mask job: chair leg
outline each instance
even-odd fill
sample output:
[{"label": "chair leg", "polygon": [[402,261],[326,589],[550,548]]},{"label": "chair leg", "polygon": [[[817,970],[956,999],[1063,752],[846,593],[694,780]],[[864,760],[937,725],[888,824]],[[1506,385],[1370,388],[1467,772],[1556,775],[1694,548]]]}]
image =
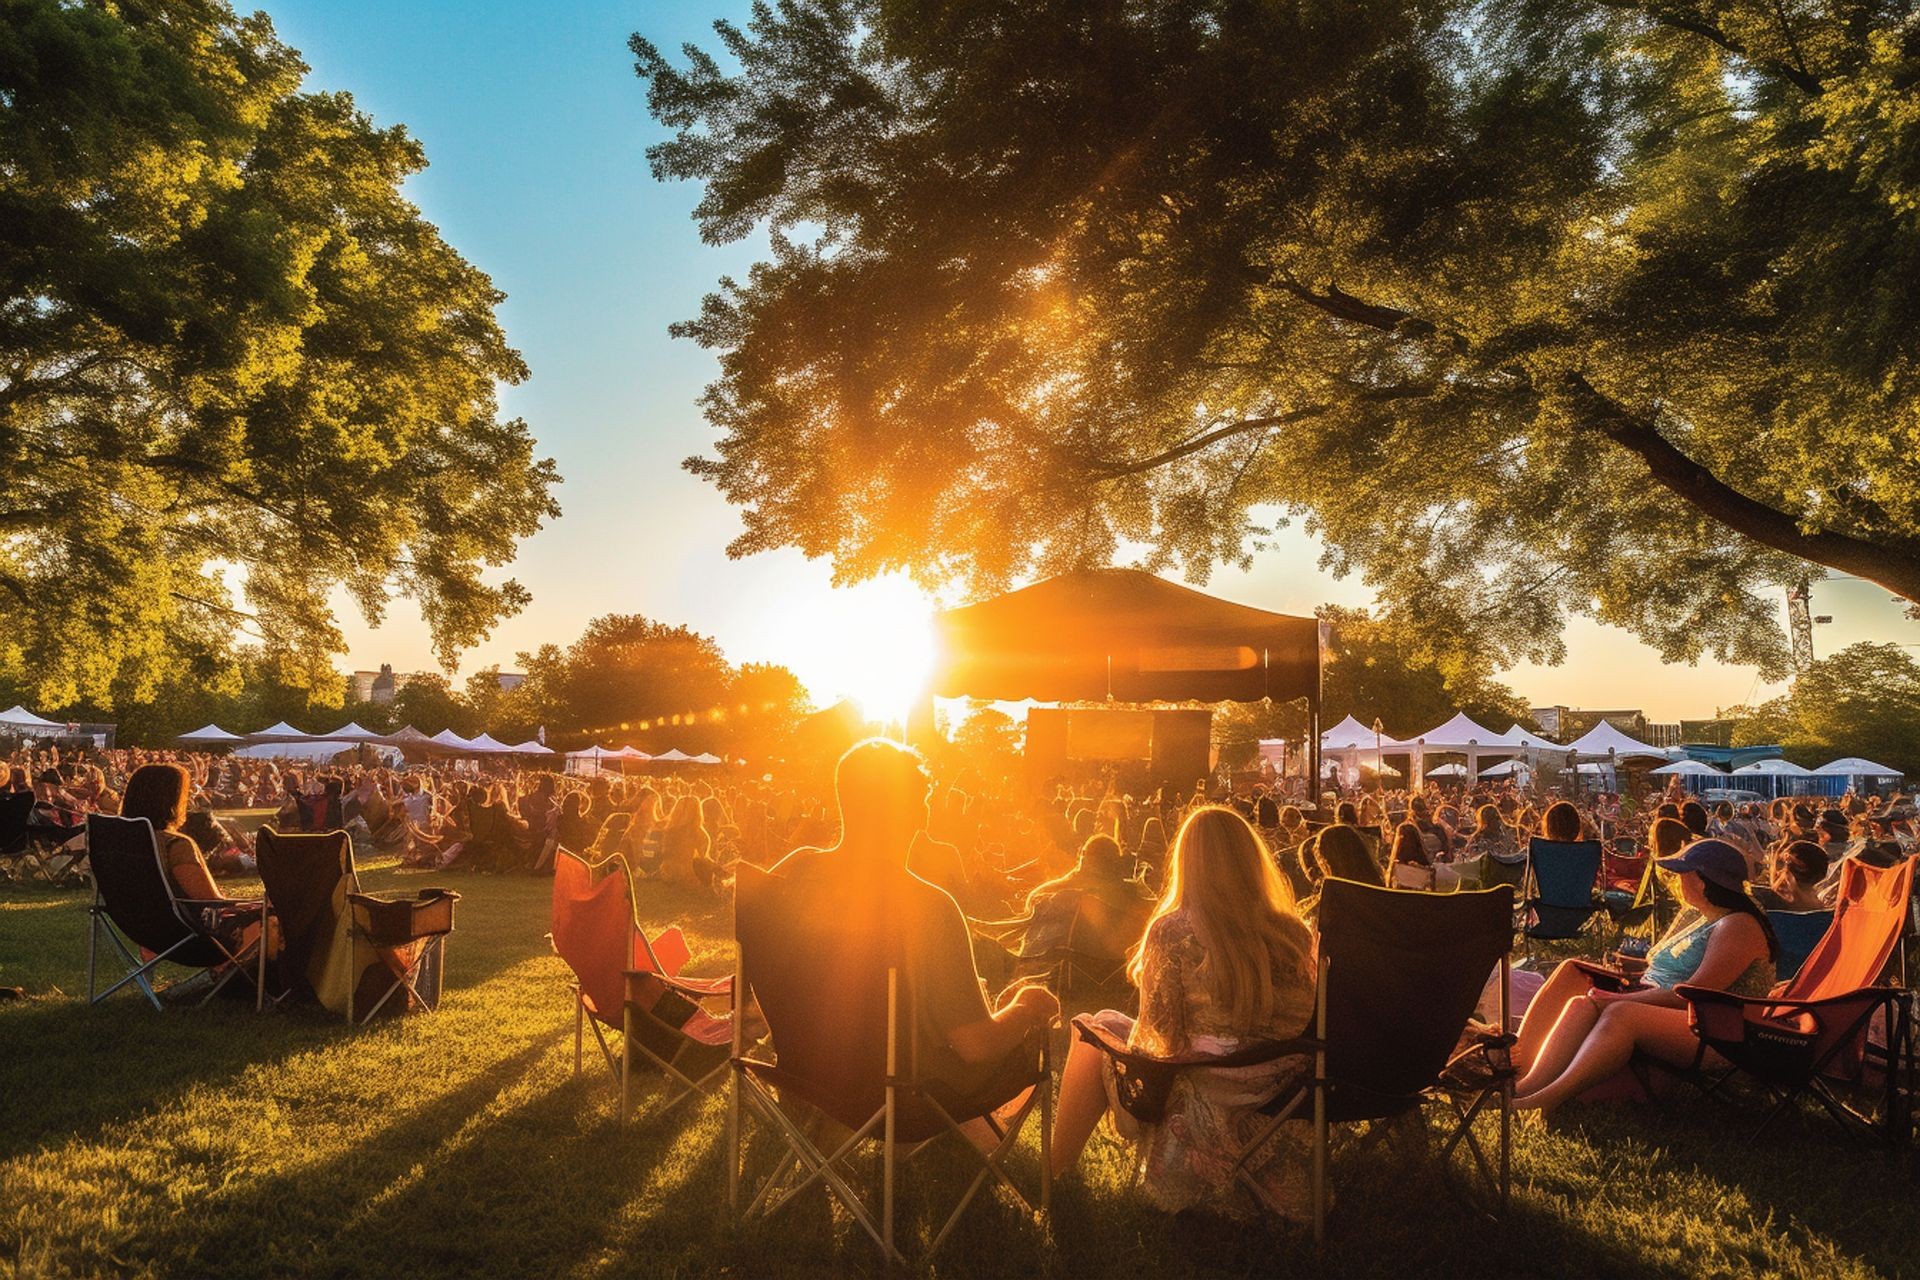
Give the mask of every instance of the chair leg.
[{"label": "chair leg", "polygon": [[630,1087],[633,1029],[632,1006],[623,1001],[622,1042],[619,1071],[620,1100],[619,1105],[619,1121],[623,1126],[627,1123],[631,1114]]},{"label": "chair leg", "polygon": [[94,995],[96,984],[96,948],[98,933],[100,926],[100,908],[98,894],[89,911],[90,923],[88,938],[88,999],[90,1004],[94,1002]]},{"label": "chair leg", "polygon": [[1040,1092],[1040,1127],[1039,1142],[1041,1169],[1041,1215],[1044,1232],[1050,1236],[1052,1231],[1051,1212],[1051,1200],[1053,1177],[1051,1167],[1051,1135],[1054,1107],[1051,1045],[1050,1041],[1042,1050],[1042,1073],[1037,1087]]},{"label": "chair leg", "polygon": [[576,1078],[582,1073],[582,1063],[584,1006],[580,988],[576,982],[573,989],[575,1018],[574,1027],[574,1058],[573,1073]]}]

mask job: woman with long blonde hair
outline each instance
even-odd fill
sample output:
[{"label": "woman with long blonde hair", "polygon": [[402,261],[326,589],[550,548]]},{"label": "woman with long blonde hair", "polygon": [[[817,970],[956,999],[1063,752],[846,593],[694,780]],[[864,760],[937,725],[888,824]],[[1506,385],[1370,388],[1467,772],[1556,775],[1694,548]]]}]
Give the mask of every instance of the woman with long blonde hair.
[{"label": "woman with long blonde hair", "polygon": [[[1304,1032],[1312,1014],[1315,966],[1313,940],[1263,840],[1245,818],[1224,806],[1202,806],[1189,815],[1176,837],[1163,892],[1127,970],[1141,997],[1138,1021],[1110,1009],[1094,1016],[1104,1030],[1140,1051],[1158,1056],[1223,1054],[1259,1041],[1292,1038]],[[1101,1118],[1111,1113],[1119,1137],[1142,1147],[1145,1189],[1153,1202],[1171,1211],[1200,1207],[1237,1214],[1258,1213],[1261,1208],[1233,1176],[1233,1153],[1260,1122],[1254,1109],[1307,1067],[1307,1059],[1295,1055],[1248,1067],[1186,1071],[1178,1076],[1161,1122],[1142,1126],[1117,1106],[1111,1060],[1094,1046],[1075,1040],[1063,1073],[1052,1151],[1056,1176],[1071,1169]],[[1285,1125],[1254,1170],[1270,1209],[1302,1219],[1310,1213],[1303,1138]]]}]

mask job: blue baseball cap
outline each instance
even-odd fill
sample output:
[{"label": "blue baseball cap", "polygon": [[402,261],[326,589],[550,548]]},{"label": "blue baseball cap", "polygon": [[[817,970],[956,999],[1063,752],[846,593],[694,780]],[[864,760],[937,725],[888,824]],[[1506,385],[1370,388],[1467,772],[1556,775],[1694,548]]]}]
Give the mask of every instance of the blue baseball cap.
[{"label": "blue baseball cap", "polygon": [[1744,892],[1749,872],[1747,859],[1735,846],[1724,840],[1709,838],[1694,841],[1676,855],[1658,860],[1656,866],[1675,874],[1691,872],[1736,892]]}]

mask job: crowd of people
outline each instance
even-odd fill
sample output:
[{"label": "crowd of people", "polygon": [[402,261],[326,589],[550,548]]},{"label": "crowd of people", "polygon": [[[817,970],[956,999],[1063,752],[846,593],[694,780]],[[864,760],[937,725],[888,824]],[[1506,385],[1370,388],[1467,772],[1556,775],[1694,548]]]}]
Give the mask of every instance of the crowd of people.
[{"label": "crowd of people", "polygon": [[[56,838],[77,837],[89,811],[149,817],[163,834],[166,865],[183,895],[219,897],[212,875],[249,869],[252,849],[223,817],[250,808],[280,831],[347,829],[361,847],[422,868],[543,874],[563,848],[593,860],[621,854],[638,876],[718,896],[740,862],[889,904],[926,986],[921,1018],[926,1054],[960,1095],[992,1093],[1007,1082],[1010,1051],[1061,1011],[1035,963],[1063,946],[1113,959],[1138,1003],[1094,1015],[1110,1035],[1152,1054],[1215,1053],[1304,1031],[1313,1005],[1316,896],[1327,876],[1430,891],[1488,883],[1525,864],[1531,840],[1597,840],[1647,853],[1670,879],[1682,910],[1648,954],[1644,976],[1612,986],[1572,963],[1533,980],[1515,1048],[1517,1106],[1548,1111],[1619,1070],[1635,1051],[1680,1062],[1700,1052],[1674,987],[1690,982],[1761,995],[1774,983],[1777,948],[1765,909],[1813,909],[1830,902],[1841,863],[1854,857],[1888,864],[1917,852],[1914,807],[1900,795],[1704,805],[1679,788],[1560,797],[1506,781],[1322,794],[1310,808],[1277,780],[1252,777],[1131,797],[1105,776],[1060,781],[1029,796],[1011,780],[964,773],[936,783],[913,751],[875,739],[842,758],[832,787],[807,788],[768,776],[695,778],[360,764],[318,769],[179,752],[106,751],[64,761],[53,753],[16,758],[9,788],[33,791],[35,820]],[[1064,1064],[1052,1151],[1057,1173],[1066,1174],[1104,1116],[1143,1153],[1146,1191],[1163,1207],[1253,1211],[1220,1160],[1254,1119],[1249,1107],[1306,1066],[1301,1058],[1181,1077],[1164,1122],[1144,1128],[1116,1107],[1112,1061],[1078,1041]],[[1269,1210],[1305,1215],[1304,1163],[1285,1140],[1265,1149],[1259,1201]]]}]

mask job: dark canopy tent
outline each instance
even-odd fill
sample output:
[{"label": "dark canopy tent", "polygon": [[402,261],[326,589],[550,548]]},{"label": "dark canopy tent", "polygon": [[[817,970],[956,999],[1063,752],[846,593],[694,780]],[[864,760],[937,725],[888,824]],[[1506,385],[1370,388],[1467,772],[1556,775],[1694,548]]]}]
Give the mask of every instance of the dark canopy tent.
[{"label": "dark canopy tent", "polygon": [[1244,701],[1305,699],[1309,706],[1312,777],[1318,774],[1321,625],[1318,619],[1283,615],[1223,600],[1133,569],[1095,569],[1062,575],[978,604],[941,612],[934,620],[936,655],[932,694],[1009,701]]}]

